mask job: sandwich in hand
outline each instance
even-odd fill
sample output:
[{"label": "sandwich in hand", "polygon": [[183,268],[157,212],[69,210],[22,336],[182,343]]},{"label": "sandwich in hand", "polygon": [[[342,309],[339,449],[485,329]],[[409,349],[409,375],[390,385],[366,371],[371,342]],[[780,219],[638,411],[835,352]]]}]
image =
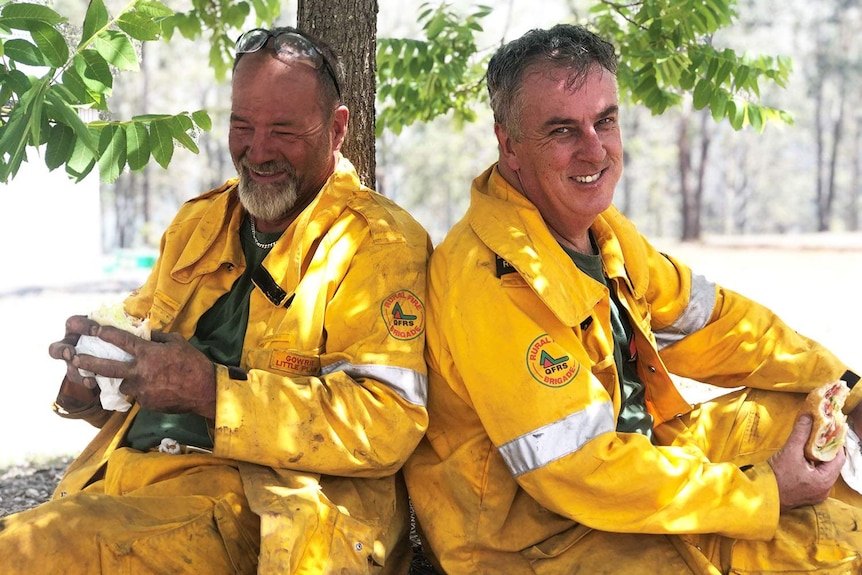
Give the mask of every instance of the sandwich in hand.
[{"label": "sandwich in hand", "polygon": [[813,419],[812,431],[804,447],[804,455],[810,462],[825,462],[833,460],[843,446],[847,430],[846,417],[842,410],[846,399],[849,394],[849,389],[843,380],[838,380],[819,387],[809,393],[803,406],[802,411],[811,415]]},{"label": "sandwich in hand", "polygon": [[148,319],[143,319],[132,316],[125,312],[123,304],[114,304],[112,305],[103,305],[89,314],[89,318],[104,326],[111,326],[126,331],[144,339],[150,340],[150,328]]},{"label": "sandwich in hand", "polygon": [[[122,304],[102,305],[87,316],[101,325],[115,327],[129,332],[146,340],[150,340],[151,332],[148,320],[137,318],[126,313]],[[95,377],[96,381],[100,388],[100,400],[103,408],[107,410],[127,411],[131,405],[124,394],[120,392],[119,387],[122,379],[97,375],[92,372],[78,368],[81,375],[88,377]],[[86,354],[105,359],[120,361],[130,361],[133,357],[122,349],[95,336],[81,335],[76,346],[77,353]]]}]

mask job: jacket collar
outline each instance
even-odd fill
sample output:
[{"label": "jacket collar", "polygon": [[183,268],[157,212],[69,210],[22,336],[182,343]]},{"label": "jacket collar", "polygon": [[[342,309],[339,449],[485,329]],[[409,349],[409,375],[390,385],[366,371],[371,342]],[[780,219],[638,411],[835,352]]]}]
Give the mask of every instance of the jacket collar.
[{"label": "jacket collar", "polygon": [[[335,170],[314,199],[294,220],[264,260],[265,266],[272,277],[289,295],[293,294],[314,251],[339,214],[343,212],[353,192],[361,187],[357,173],[351,162],[339,154]],[[238,199],[235,178],[222,186],[203,195],[199,199],[213,197],[212,201],[199,220],[171,273],[172,277],[180,281],[188,281],[195,277],[215,271],[223,263],[245,264],[239,239],[239,228],[245,213]]]},{"label": "jacket collar", "polygon": [[[472,182],[471,203],[467,216],[471,228],[488,248],[511,265],[549,309],[566,325],[572,327],[586,319],[598,302],[606,296],[605,288],[580,271],[552,235],[536,207],[505,180],[499,172],[495,164]],[[627,273],[626,261],[632,250],[643,251],[640,242],[619,241],[618,232],[637,235],[633,228],[615,208],[611,208],[598,217],[591,228],[601,251],[605,272],[611,278],[620,278],[627,283],[637,298],[644,294],[649,274],[644,266],[631,266],[634,273]],[[640,260],[645,262],[645,253]]]}]

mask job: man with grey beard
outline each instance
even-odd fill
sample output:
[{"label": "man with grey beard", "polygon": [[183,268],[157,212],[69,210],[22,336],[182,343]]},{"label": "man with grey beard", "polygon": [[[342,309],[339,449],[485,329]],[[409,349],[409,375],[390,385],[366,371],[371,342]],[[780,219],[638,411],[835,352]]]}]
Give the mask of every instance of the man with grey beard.
[{"label": "man with grey beard", "polygon": [[[426,430],[427,381],[423,356],[425,271],[431,243],[422,227],[397,205],[361,185],[354,167],[340,152],[350,113],[342,103],[339,62],[329,46],[294,28],[254,29],[239,37],[234,68],[229,147],[239,177],[184,204],[163,236],[159,258],[145,284],[126,298],[123,313],[149,322],[150,340],[78,315],[67,319],[65,338],[50,345],[50,355],[68,365],[55,408],[64,417],[82,418],[102,429],[67,471],[51,502],[0,521],[0,549],[5,573],[65,572],[86,574],[127,572],[192,573],[405,573],[410,563],[407,504],[400,468]],[[127,362],[78,351],[83,335],[126,352]],[[120,380],[119,391],[131,405],[117,410],[105,410],[103,379]]]}]

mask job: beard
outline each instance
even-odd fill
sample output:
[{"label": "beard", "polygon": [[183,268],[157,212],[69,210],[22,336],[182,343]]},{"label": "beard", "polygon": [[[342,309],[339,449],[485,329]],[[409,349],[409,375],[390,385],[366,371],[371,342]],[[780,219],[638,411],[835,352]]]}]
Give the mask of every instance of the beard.
[{"label": "beard", "polygon": [[[296,171],[290,163],[281,161],[272,161],[257,165],[252,164],[244,157],[237,162],[237,169],[239,174],[238,193],[241,204],[253,217],[266,221],[276,221],[287,214],[296,204],[298,196],[298,184]],[[254,180],[248,173],[252,169],[257,172],[266,173],[284,172],[288,175],[285,180],[270,184],[262,184]]]}]

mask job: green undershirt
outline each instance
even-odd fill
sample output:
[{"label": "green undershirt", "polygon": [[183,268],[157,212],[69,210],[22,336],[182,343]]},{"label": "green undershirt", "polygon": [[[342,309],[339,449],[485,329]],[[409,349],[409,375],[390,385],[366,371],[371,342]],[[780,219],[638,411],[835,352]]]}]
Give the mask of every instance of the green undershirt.
[{"label": "green undershirt", "polygon": [[[271,249],[258,248],[252,238],[249,221],[246,217],[240,228],[240,238],[247,265],[245,271],[235,282],[230,291],[221,296],[214,305],[201,316],[195,331],[189,342],[215,363],[230,366],[240,366],[246,326],[248,322],[250,294],[254,288],[252,275]],[[126,435],[126,444],[135,449],[145,451],[158,446],[163,438],[169,437],[183,444],[212,449],[213,441],[206,418],[195,413],[168,414],[141,408]],[[283,232],[265,233],[257,232],[258,240],[265,244],[277,240]]]},{"label": "green undershirt", "polygon": [[621,398],[621,408],[617,423],[617,431],[628,433],[639,433],[646,436],[652,440],[653,419],[646,409],[644,394],[645,388],[636,371],[636,358],[631,356],[629,343],[633,336],[631,325],[617,297],[604,274],[601,255],[587,255],[562,247],[580,270],[608,288],[610,293],[610,316],[614,342],[614,358],[620,382]]}]

